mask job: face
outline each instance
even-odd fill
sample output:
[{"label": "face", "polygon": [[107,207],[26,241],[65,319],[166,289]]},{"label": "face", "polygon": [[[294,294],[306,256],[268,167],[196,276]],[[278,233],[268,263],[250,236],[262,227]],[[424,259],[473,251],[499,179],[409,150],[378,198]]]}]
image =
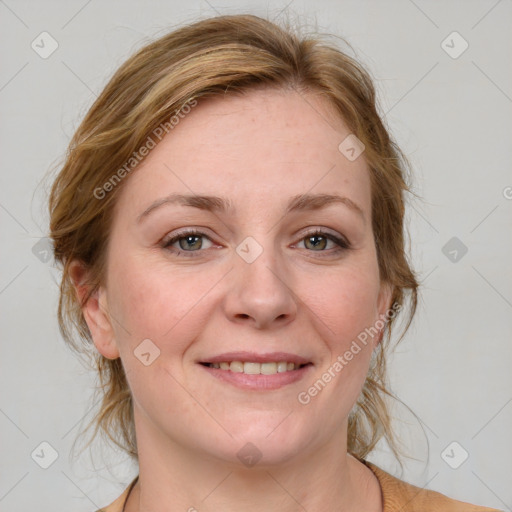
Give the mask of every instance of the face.
[{"label": "face", "polygon": [[[389,306],[390,292],[380,281],[371,221],[371,194],[369,172],[363,155],[351,162],[337,148],[350,132],[322,98],[262,88],[242,95],[206,100],[185,116],[122,185],[112,223],[105,285],[84,311],[97,348],[105,357],[121,357],[133,397],[139,445],[148,436],[164,445],[235,462],[240,449],[249,442],[256,446],[264,462],[277,464],[346,438],[347,417],[361,390],[378,336],[352,344],[366,328],[372,327]],[[322,195],[338,196],[341,200],[322,201]],[[193,199],[171,200],[183,194]]]}]

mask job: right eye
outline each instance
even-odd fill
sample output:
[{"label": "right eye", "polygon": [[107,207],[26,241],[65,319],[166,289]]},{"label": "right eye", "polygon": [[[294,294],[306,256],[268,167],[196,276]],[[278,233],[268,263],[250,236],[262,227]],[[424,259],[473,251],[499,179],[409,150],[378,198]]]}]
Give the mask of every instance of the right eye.
[{"label": "right eye", "polygon": [[[195,230],[187,230],[174,234],[172,237],[163,239],[161,246],[178,256],[182,256],[186,253],[197,253],[201,252],[200,249],[204,249],[202,240],[200,239],[205,238],[211,242],[205,233]],[[194,257],[200,254],[189,254],[184,257]],[[173,247],[177,243],[179,247]]]}]

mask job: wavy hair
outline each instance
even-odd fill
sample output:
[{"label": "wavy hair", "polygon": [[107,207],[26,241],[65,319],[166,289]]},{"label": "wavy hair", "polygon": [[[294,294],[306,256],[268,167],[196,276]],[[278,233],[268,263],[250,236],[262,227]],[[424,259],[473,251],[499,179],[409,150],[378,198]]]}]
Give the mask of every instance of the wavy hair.
[{"label": "wavy hair", "polygon": [[[392,285],[392,306],[396,308],[408,302],[407,321],[399,342],[410,325],[416,309],[418,284],[407,258],[404,236],[404,194],[411,191],[406,180],[410,167],[405,156],[390,136],[378,112],[375,89],[371,75],[359,62],[342,51],[325,34],[301,35],[287,23],[278,24],[254,15],[229,15],[205,19],[180,27],[141,48],[118,69],[87,113],[72,138],[64,162],[52,184],[49,200],[50,236],[53,242],[55,259],[62,267],[58,313],[59,328],[66,342],[78,352],[88,354],[99,379],[100,405],[88,427],[95,426],[91,441],[99,431],[138,461],[134,424],[132,397],[120,359],[110,360],[93,350],[91,334],[82,313],[82,306],[105,280],[106,252],[114,207],[124,180],[120,182],[100,200],[94,199],[97,193],[143,144],[154,130],[174,116],[190,101],[222,95],[243,93],[260,86],[319,93],[328,101],[350,129],[365,145],[365,156],[371,179],[372,225],[381,280]],[[399,451],[393,431],[386,396],[392,396],[386,381],[386,355],[396,316],[387,321],[382,340],[375,352],[361,394],[348,419],[348,452],[361,459],[372,451],[381,438],[385,438],[396,456]],[[79,303],[69,272],[70,262],[79,260],[89,270],[88,293]]]}]

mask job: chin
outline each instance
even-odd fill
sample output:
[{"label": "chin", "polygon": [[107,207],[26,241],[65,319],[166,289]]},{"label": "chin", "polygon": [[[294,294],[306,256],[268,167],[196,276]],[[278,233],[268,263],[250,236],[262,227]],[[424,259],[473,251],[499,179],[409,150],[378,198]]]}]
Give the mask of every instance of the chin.
[{"label": "chin", "polygon": [[[235,456],[234,462],[238,465],[243,465],[250,467],[257,464],[258,467],[279,465],[289,462],[299,454],[303,455],[305,451],[311,449],[316,437],[314,432],[308,432],[304,421],[296,421],[292,425],[285,416],[293,417],[294,413],[279,414],[273,413],[262,419],[260,411],[258,420],[238,425],[236,430],[230,430],[234,438],[229,444],[231,460]],[[317,432],[320,426],[313,430]]]}]

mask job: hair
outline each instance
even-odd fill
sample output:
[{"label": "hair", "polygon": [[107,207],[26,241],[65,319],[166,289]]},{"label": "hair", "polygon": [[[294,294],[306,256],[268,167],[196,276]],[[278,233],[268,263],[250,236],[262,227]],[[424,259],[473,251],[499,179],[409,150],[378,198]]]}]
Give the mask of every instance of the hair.
[{"label": "hair", "polygon": [[[330,104],[355,136],[365,145],[364,153],[371,179],[372,226],[381,281],[392,287],[392,308],[398,313],[387,320],[379,346],[374,353],[361,394],[348,419],[347,452],[364,459],[383,437],[397,457],[399,450],[393,433],[387,399],[394,396],[387,387],[386,360],[389,342],[397,317],[403,315],[402,306],[408,301],[407,322],[399,341],[408,329],[416,311],[418,283],[408,261],[404,240],[404,194],[411,191],[406,180],[410,167],[406,157],[391,138],[378,113],[375,89],[369,72],[357,61],[343,52],[321,34],[300,36],[298,30],[252,15],[228,15],[201,20],[181,27],[146,45],[129,58],[115,73],[85,116],[71,140],[64,163],[52,185],[49,198],[50,230],[55,259],[62,267],[58,313],[59,328],[64,340],[77,352],[89,355],[99,380],[100,405],[88,427],[95,425],[92,441],[99,431],[134,459],[138,460],[131,395],[121,359],[107,359],[92,348],[92,338],[81,308],[105,281],[106,257],[113,211],[127,171],[126,166],[159,126],[166,126],[191,101],[229,94],[249,92],[259,86],[319,94]],[[80,302],[69,273],[70,263],[77,259],[87,270],[87,293]]]}]

